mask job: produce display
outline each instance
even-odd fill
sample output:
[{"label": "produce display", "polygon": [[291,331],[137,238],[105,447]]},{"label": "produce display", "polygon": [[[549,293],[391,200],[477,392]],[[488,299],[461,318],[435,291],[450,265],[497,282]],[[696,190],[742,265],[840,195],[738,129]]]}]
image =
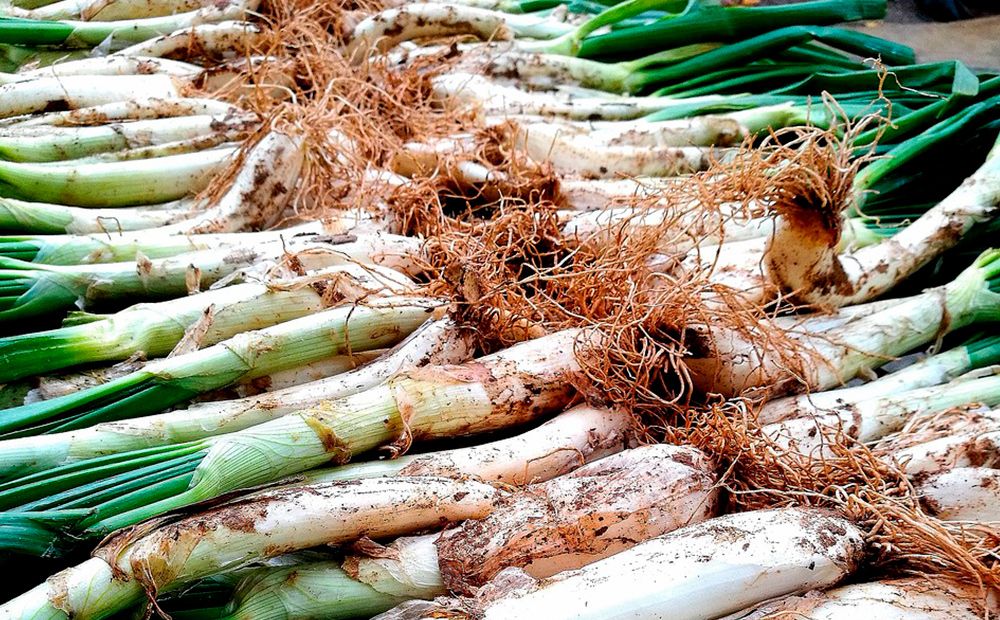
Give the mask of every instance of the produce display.
[{"label": "produce display", "polygon": [[863,24],[885,17],[887,0],[440,0],[12,0],[0,6],[0,561],[5,573],[0,620],[121,620],[157,616],[178,620],[469,619],[977,619],[1000,614],[1000,242],[1000,69],[921,61],[910,47],[866,33]]}]

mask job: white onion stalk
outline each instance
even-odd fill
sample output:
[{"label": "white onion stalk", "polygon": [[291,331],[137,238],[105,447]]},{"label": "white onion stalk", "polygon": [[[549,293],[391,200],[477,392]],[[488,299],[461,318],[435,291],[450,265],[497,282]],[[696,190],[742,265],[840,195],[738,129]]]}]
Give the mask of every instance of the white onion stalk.
[{"label": "white onion stalk", "polygon": [[887,395],[894,395],[909,390],[937,385],[948,382],[978,367],[999,362],[998,353],[1000,342],[995,338],[987,338],[980,341],[957,347],[946,352],[930,356],[909,366],[878,379],[862,385],[777,399],[763,404],[757,416],[758,423],[765,425],[790,419],[822,415],[870,399],[875,399]]},{"label": "white onion stalk", "polygon": [[[862,443],[871,443],[901,429],[907,421],[917,415],[926,415],[945,411],[954,407],[975,403],[990,407],[1000,405],[1000,374],[981,378],[960,378],[946,384],[897,392],[855,401],[846,401],[814,416],[791,419],[763,426],[764,433],[780,444],[788,446],[804,454],[822,454],[832,432],[841,432],[847,437]],[[995,374],[997,368],[984,369]]]},{"label": "white onion stalk", "polygon": [[242,144],[238,141],[228,140],[224,134],[213,134],[205,136],[142,147],[99,153],[73,160],[50,162],[42,162],[35,165],[45,168],[57,169],[70,165],[84,165],[88,164],[138,162],[171,156],[198,154],[224,150],[237,151]]},{"label": "white onion stalk", "polygon": [[97,552],[98,556],[58,573],[48,581],[0,607],[0,617],[9,619],[40,617],[84,620],[102,618],[141,600],[145,590],[162,593],[196,579],[279,554],[324,544],[346,543],[363,536],[388,537],[453,521],[482,517],[489,512],[500,493],[491,487],[479,482],[417,477],[413,478],[383,478],[344,482],[333,482],[259,493],[154,529],[126,534],[112,540]]},{"label": "white onion stalk", "polygon": [[0,279],[6,281],[7,307],[0,311],[0,320],[90,306],[114,299],[131,301],[169,299],[197,292],[226,278],[228,282],[238,279],[247,280],[262,276],[294,255],[305,272],[351,263],[385,266],[392,269],[412,267],[419,250],[420,240],[388,235],[349,235],[327,236],[306,234],[257,246],[205,250],[158,259],[139,256],[135,261],[86,265],[45,265],[0,257]]},{"label": "white onion stalk", "polygon": [[78,235],[100,233],[117,233],[155,228],[177,223],[190,218],[196,204],[193,199],[184,199],[167,203],[126,208],[93,209],[23,201],[12,199],[0,198],[0,229],[7,231],[40,234],[69,234]]},{"label": "white onion stalk", "polygon": [[24,198],[46,202],[87,207],[110,207],[160,203],[195,194],[205,188],[210,181],[236,154],[237,147],[219,148],[153,158],[121,161],[82,163],[72,161],[45,163],[20,163],[0,161],[0,180],[11,187]]},{"label": "white onion stalk", "polygon": [[671,190],[677,188],[684,179],[651,177],[623,179],[581,179],[569,177],[560,180],[557,201],[561,207],[578,211],[598,211],[619,205],[648,204],[659,207],[667,207],[672,204],[669,198]]},{"label": "white onion stalk", "polygon": [[[622,414],[581,405],[573,408],[533,429],[510,438],[469,447],[402,457],[383,461],[362,461],[333,468],[313,470],[297,476],[295,485],[389,476],[440,476],[459,479],[472,478],[507,485],[521,485],[545,481],[572,471],[581,465],[617,453],[627,445],[631,429],[628,417]],[[288,576],[280,571],[257,573],[262,579],[247,579],[236,596],[240,604],[236,615],[252,613],[259,603],[270,607],[270,593],[278,591],[289,604],[287,611],[297,613],[307,609],[297,607],[297,602],[319,606],[327,611],[336,603],[338,613],[349,613],[344,606],[357,604],[369,614],[375,614],[389,607],[384,600],[389,598],[351,578],[336,563],[319,563],[312,565],[297,564],[296,581],[303,589],[284,590],[287,583],[277,575]]]},{"label": "white onion stalk", "polygon": [[[348,372],[374,359],[385,350],[375,349],[370,351],[355,351],[350,354],[336,355],[298,366],[236,383],[195,398],[194,402],[210,401],[220,397],[240,398],[246,394],[261,394],[297,386],[303,383]],[[29,404],[57,398],[107,383],[143,368],[147,362],[134,358],[115,365],[77,373],[37,377],[38,386],[28,391],[22,404]],[[179,348],[175,354],[187,353],[194,349],[186,350]]]},{"label": "white onion stalk", "polygon": [[[764,258],[775,227],[772,217],[765,228],[759,229],[767,234],[752,237],[746,236],[714,244],[699,244],[689,252],[683,263],[683,268],[691,272],[710,270],[709,278],[713,284],[725,286],[739,293],[743,300],[751,303],[768,304],[779,291],[765,274]],[[837,250],[857,249],[881,243],[883,238],[873,234],[860,217],[845,220]]]},{"label": "white onion stalk", "polygon": [[[480,107],[484,113],[496,115],[532,115],[557,116],[583,120],[627,120],[636,119],[666,108],[680,100],[674,100],[668,97],[628,97],[605,94],[601,96],[576,96],[563,92],[529,92],[495,82],[479,75],[458,73],[448,73],[432,78],[432,86],[436,95],[444,99],[453,99]],[[718,94],[684,99],[684,105],[701,101],[716,101],[722,98]]]},{"label": "white onion stalk", "polygon": [[[557,125],[536,124],[524,129],[515,128],[511,137],[512,144],[537,162],[551,162],[557,172],[591,178],[617,178],[623,176],[676,176],[706,169],[714,157],[724,156],[728,150],[702,147],[654,147],[610,146],[594,143],[585,135],[564,137]],[[457,152],[475,152],[475,138],[469,134],[457,134],[447,138],[424,142],[407,143],[404,150],[393,158],[392,171],[405,176],[412,176],[442,167],[446,155],[453,155]]]},{"label": "white onion stalk", "polygon": [[[335,561],[304,561],[289,566],[279,565],[252,570],[235,584],[231,602],[227,606],[224,613],[218,615],[219,620],[249,620],[264,617],[274,620],[289,620],[320,617],[312,615],[316,609],[325,612],[322,617],[331,620],[336,617],[351,618],[369,618],[409,599],[382,593],[352,578]],[[226,576],[235,576],[230,571]]]},{"label": "white onion stalk", "polygon": [[315,469],[299,475],[307,483],[387,476],[442,476],[462,479],[472,477],[491,483],[519,486],[544,482],[594,460],[616,453],[628,446],[631,429],[627,415],[579,404],[535,428],[509,438],[463,448],[405,456],[390,460],[357,462],[335,467]]},{"label": "white onion stalk", "polygon": [[34,264],[18,260],[0,258],[0,280],[5,281],[5,309],[0,311],[0,320],[10,320],[18,317],[60,312],[72,307],[85,307],[114,299],[129,301],[170,299],[199,291],[208,286],[223,286],[218,282],[251,281],[265,277],[276,268],[283,268],[287,261],[296,259],[303,273],[350,263],[379,266],[416,273],[420,272],[421,240],[391,235],[326,235],[305,234],[249,248],[206,250],[153,260],[140,256],[133,262],[67,266]]},{"label": "white onion stalk", "polygon": [[784,618],[799,620],[855,620],[859,618],[876,618],[884,620],[979,620],[996,615],[1000,610],[995,595],[974,584],[967,584],[936,575],[932,578],[910,578],[846,585],[823,592],[811,592],[801,596],[789,597],[726,618],[721,620],[763,620],[767,618]]},{"label": "white onion stalk", "polygon": [[[332,356],[290,368],[244,380],[240,380],[233,384],[193,398],[191,402],[213,401],[218,398],[240,398],[249,395],[257,395],[285,389],[351,371],[385,353],[385,348]],[[82,372],[38,377],[37,386],[26,393],[23,404],[31,404],[65,396],[82,390],[99,386],[141,369],[149,362],[134,358],[115,365]],[[174,354],[180,354],[196,350],[179,348]]]},{"label": "white onion stalk", "polygon": [[[704,115],[686,119],[655,121],[638,120],[630,121],[581,121],[527,118],[512,118],[527,133],[537,126],[546,135],[558,129],[561,139],[585,138],[591,144],[608,146],[657,147],[671,147],[714,146],[718,147],[739,146],[747,135],[765,130],[769,127],[777,128],[789,124],[778,118],[790,108],[786,105],[778,105],[715,115]],[[495,122],[508,121],[510,117],[495,117]]]},{"label": "white onion stalk", "polygon": [[876,453],[884,459],[894,461],[909,476],[919,478],[932,474],[967,467],[984,467],[995,468],[1000,462],[1000,412],[990,411],[985,414],[975,430],[967,429],[944,437],[896,449],[889,440],[885,445],[880,445]]},{"label": "white onion stalk", "polygon": [[217,396],[229,397],[231,393],[237,399],[291,389],[348,372],[365,365],[385,353],[386,349],[376,349],[369,351],[362,351],[329,357],[306,364],[282,370],[247,381],[241,381],[231,386],[196,398],[196,402],[213,402]]},{"label": "white onion stalk", "polygon": [[668,229],[663,227],[659,251],[668,252],[685,251],[702,241],[720,240],[735,241],[765,237],[771,226],[771,218],[745,218],[736,213],[712,212],[693,206],[685,209],[676,208],[636,207],[614,207],[582,212],[574,211],[563,211],[558,214],[563,220],[562,233],[565,237],[582,242],[598,243],[602,241],[609,242],[619,235],[648,228],[662,227],[667,223],[674,224]]},{"label": "white onion stalk", "polygon": [[495,42],[460,44],[447,50],[442,46],[429,45],[413,49],[402,49],[387,55],[393,64],[404,65],[416,58],[440,54],[446,51],[452,55],[459,54],[458,61],[450,67],[456,72],[482,75],[506,84],[518,86],[525,90],[551,90],[559,86],[571,84],[617,94],[624,90],[624,83],[631,71],[627,63],[607,63],[565,55],[535,52],[518,49],[517,44],[503,41]]},{"label": "white onion stalk", "polygon": [[800,374],[787,368],[787,361],[775,350],[761,350],[736,331],[710,326],[691,329],[691,340],[696,352],[686,360],[696,384],[707,391],[735,396],[748,388],[767,387],[775,392],[795,390],[823,390],[838,386],[864,372],[931,341],[940,335],[974,323],[1000,320],[1000,295],[991,290],[994,279],[1000,272],[1000,251],[988,250],[949,284],[912,297],[902,299],[888,309],[851,320],[819,334],[796,330],[786,331],[787,337],[796,343],[803,365]]},{"label": "white onion stalk", "polygon": [[926,512],[932,516],[945,521],[960,521],[1000,523],[1000,470],[984,467],[961,467],[933,475],[916,485],[915,489]]},{"label": "white onion stalk", "polygon": [[40,126],[10,131],[0,130],[0,158],[21,162],[42,162],[75,159],[106,152],[165,144],[182,140],[219,135],[226,141],[238,139],[254,128],[257,123],[251,117],[229,118],[203,115],[108,124],[101,126],[65,127]]},{"label": "white onion stalk", "polygon": [[344,398],[374,387],[397,372],[429,364],[463,363],[470,356],[472,348],[469,335],[462,332],[448,319],[426,323],[393,349],[374,360],[347,372],[308,383],[236,400],[200,402],[181,410],[97,425],[79,430],[0,442],[0,454],[10,458],[0,464],[0,478],[26,474],[101,456],[197,440],[239,431],[329,401]]},{"label": "white onion stalk", "polygon": [[[239,172],[226,192],[209,208],[205,205],[195,206],[188,220],[131,234],[105,232],[92,236],[57,236],[0,238],[0,255],[13,246],[19,253],[11,255],[31,262],[55,265],[73,265],[129,261],[141,256],[149,258],[163,258],[189,252],[219,249],[236,246],[251,247],[304,235],[332,235],[345,234],[358,225],[360,213],[345,211],[339,219],[335,217],[282,230],[251,233],[240,232],[249,229],[266,229],[281,217],[297,183],[304,159],[304,149],[301,140],[276,132],[269,132],[246,153]],[[29,246],[37,248],[37,254],[30,256]]]},{"label": "white onion stalk", "polygon": [[607,146],[587,134],[567,135],[560,126],[552,124],[534,124],[514,131],[514,143],[537,162],[551,162],[557,171],[593,178],[615,178],[621,176],[675,176],[706,170],[711,162],[725,156],[727,151],[723,149],[712,149],[696,146]]},{"label": "white onion stalk", "polygon": [[[513,0],[448,0],[448,4],[456,4],[493,10],[515,13],[520,12],[520,4]],[[406,4],[405,0],[390,0],[384,3],[384,6],[401,6]]]},{"label": "white onion stalk", "polygon": [[514,568],[503,572],[475,598],[435,603],[405,604],[378,617],[382,619],[427,618],[435,610],[447,609],[454,617],[490,620],[542,617],[605,620],[643,617],[648,619],[695,620],[717,617],[772,598],[832,586],[854,571],[862,560],[864,545],[861,532],[847,520],[818,510],[789,508],[728,515],[689,526],[643,543],[598,562],[539,581]]},{"label": "white onion stalk", "polygon": [[[401,539],[389,545],[389,553],[372,558],[349,557],[343,565],[348,574],[384,593],[427,599],[448,592],[470,594],[502,570],[513,565],[524,569],[533,577],[542,578],[589,564],[649,539],[714,516],[717,501],[716,478],[708,458],[695,448],[658,445],[624,451],[591,463],[572,472],[503,498],[487,518],[466,522],[439,535]],[[433,574],[425,572],[428,566],[437,574],[437,588],[420,587],[434,581]]]},{"label": "white onion stalk", "polygon": [[262,40],[262,30],[253,23],[242,21],[224,21],[226,22],[200,24],[156,37],[133,45],[114,53],[113,55],[147,57],[185,57],[192,55],[199,56],[203,55],[224,56],[241,53],[252,48]]},{"label": "white onion stalk", "polygon": [[819,333],[842,328],[848,325],[853,321],[879,313],[893,308],[899,303],[898,299],[888,299],[836,309],[834,313],[815,312],[803,314],[774,317],[773,324],[781,329],[806,333]]},{"label": "white onion stalk", "polygon": [[[336,425],[353,426],[348,411],[356,417],[358,411],[378,412],[379,437],[406,434],[414,440],[426,440],[452,434],[458,428],[464,434],[473,434],[525,423],[549,412],[561,409],[569,400],[573,391],[569,382],[580,372],[573,345],[584,337],[578,330],[569,330],[523,343],[482,358],[456,366],[430,366],[400,374],[381,385],[358,394],[289,415],[268,424],[274,428],[254,427],[244,443],[248,448],[270,437],[295,436],[304,449],[297,462],[287,464],[296,471],[302,471],[331,459],[346,460],[350,455],[372,447],[367,442],[344,453],[347,444],[330,440],[337,436]],[[209,462],[215,460],[210,453],[203,465],[207,476],[213,470]],[[241,438],[233,434],[231,445],[240,445]],[[225,458],[229,450],[218,450],[219,458]]]},{"label": "white onion stalk", "polygon": [[207,3],[202,0],[61,0],[31,10],[11,12],[11,16],[41,20],[54,20],[81,19],[87,21],[110,21],[156,17],[191,11],[201,8]]},{"label": "white onion stalk", "polygon": [[551,39],[570,32],[575,28],[569,24],[546,17],[505,13],[458,4],[414,2],[402,7],[387,9],[363,20],[354,28],[348,50],[349,54],[367,53],[371,50],[385,51],[403,42],[415,39],[470,34],[485,40],[502,40],[517,37],[543,39]]},{"label": "white onion stalk", "polygon": [[178,61],[159,58],[106,56],[65,62],[12,74],[2,74],[2,83],[22,82],[27,80],[50,77],[146,75],[156,74],[172,76],[180,78],[193,78],[202,73],[203,69],[196,65]]},{"label": "white onion stalk", "polygon": [[6,133],[34,126],[47,126],[70,127],[107,124],[118,121],[132,121],[205,115],[230,119],[246,116],[248,113],[233,105],[212,99],[188,98],[167,96],[137,95],[133,97],[126,94],[123,98],[100,104],[89,104],[65,111],[38,114],[27,117],[17,117],[0,123]]},{"label": "white onion stalk", "polygon": [[139,369],[100,385],[56,399],[8,409],[1,425],[8,436],[24,436],[82,428],[101,422],[154,413],[212,391],[353,351],[371,350],[394,344],[410,333],[429,317],[443,312],[443,302],[432,298],[385,296],[380,295],[361,301],[340,304],[316,313],[253,331],[245,331],[211,346],[156,360]]},{"label": "white onion stalk", "polygon": [[[0,254],[39,264],[56,265],[110,264],[136,260],[140,257],[159,259],[187,253],[243,247],[253,247],[309,235],[347,235],[363,221],[354,217],[366,215],[361,213],[344,213],[342,219],[332,218],[314,221],[284,229],[256,232],[227,232],[196,234],[186,234],[185,230],[196,225],[215,211],[214,209],[187,220],[164,228],[143,230],[133,234],[106,231],[102,234],[85,236],[55,235],[0,237]],[[231,225],[236,226],[241,223],[235,218]],[[32,257],[28,256],[34,251],[38,252]]]},{"label": "white onion stalk", "polygon": [[843,306],[862,302],[877,297],[957,243],[975,226],[994,217],[1000,206],[1000,137],[985,163],[948,196],[901,231],[877,244],[845,254],[840,253],[836,230],[831,236],[815,233],[820,228],[821,213],[797,208],[795,216],[779,217],[765,257],[766,271],[770,279],[805,302],[828,306]]},{"label": "white onion stalk", "polygon": [[135,97],[150,97],[164,99],[180,97],[180,86],[186,83],[168,75],[126,75],[122,76],[108,76],[98,80],[87,76],[45,77],[0,86],[0,118],[33,113],[63,107],[69,110],[126,100]]}]

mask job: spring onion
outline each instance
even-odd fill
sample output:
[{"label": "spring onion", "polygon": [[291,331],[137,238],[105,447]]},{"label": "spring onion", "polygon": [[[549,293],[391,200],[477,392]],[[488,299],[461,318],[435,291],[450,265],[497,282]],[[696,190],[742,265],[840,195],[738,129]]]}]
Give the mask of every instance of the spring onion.
[{"label": "spring onion", "polygon": [[979,322],[991,322],[999,319],[1000,295],[995,290],[995,278],[1000,272],[1000,252],[991,249],[979,256],[973,264],[949,284],[897,302],[893,306],[863,317],[856,317],[840,326],[818,334],[789,330],[786,335],[803,349],[803,366],[801,374],[789,369],[780,351],[758,349],[737,332],[709,326],[692,328],[692,336],[698,338],[697,353],[688,358],[686,364],[694,372],[696,384],[708,391],[734,395],[750,388],[767,386],[778,392],[794,389],[824,390],[842,384],[867,369],[874,368],[947,332]]},{"label": "spring onion", "polygon": [[60,0],[34,9],[17,11],[9,9],[11,16],[29,19],[46,20],[79,19],[86,21],[110,21],[156,17],[186,12],[202,8],[206,3],[200,0],[158,0],[152,1],[120,0]]},{"label": "spring onion", "polygon": [[155,228],[177,223],[190,218],[195,205],[192,199],[184,199],[162,204],[128,208],[94,209],[23,201],[12,199],[0,199],[0,229],[8,233],[52,234],[80,235],[113,232],[117,233]]},{"label": "spring onion", "polygon": [[[238,118],[248,114],[235,106],[224,102],[208,99],[176,97],[169,94],[162,96],[144,95],[128,91],[118,96],[108,96],[108,103],[86,103],[81,106],[68,106],[70,110],[37,114],[27,117],[16,117],[0,122],[0,126],[16,131],[26,127],[37,126],[50,126],[61,127],[95,125],[102,125],[118,121],[133,121],[190,116],[206,115],[227,118]],[[119,79],[114,79],[111,84],[120,84]],[[69,86],[73,86],[74,80],[70,79]],[[162,76],[158,76],[154,79],[161,80]]]},{"label": "spring onion", "polygon": [[839,408],[871,398],[895,395],[910,390],[946,383],[973,370],[1000,362],[1000,338],[987,337],[929,357],[874,381],[862,385],[777,399],[763,405],[756,418],[760,424],[769,424],[789,419],[820,415],[831,412]]},{"label": "spring onion", "polygon": [[77,159],[100,153],[167,143],[218,134],[222,134],[227,142],[238,139],[254,128],[255,123],[249,118],[224,118],[208,116],[191,116],[177,118],[149,120],[88,127],[37,127],[26,130],[0,132],[0,158],[17,162],[42,162]]},{"label": "spring onion", "polygon": [[665,616],[678,620],[715,618],[776,597],[832,586],[858,568],[864,548],[861,532],[847,520],[816,510],[787,508],[726,515],[680,529],[574,571],[568,571],[544,580],[535,580],[514,568],[500,574],[479,597],[459,600],[440,599],[438,603],[405,604],[380,616],[380,620],[432,617],[433,611],[460,609],[460,618],[509,619],[541,616],[602,620]]},{"label": "spring onion", "polygon": [[68,110],[122,101],[137,96],[165,99],[177,98],[180,94],[177,79],[166,75],[124,75],[104,78],[98,81],[84,76],[46,77],[0,85],[0,118],[4,118],[43,111],[64,109]]},{"label": "spring onion", "polygon": [[405,278],[388,270],[350,265],[333,267],[293,280],[238,284],[160,303],[135,305],[106,318],[56,329],[0,339],[0,381],[6,382],[29,376],[49,373],[83,364],[124,360],[139,354],[149,358],[160,357],[170,353],[192,328],[197,329],[197,342],[202,346],[212,345],[242,332],[259,329],[318,312],[343,296],[350,297],[361,291],[392,291],[401,294],[407,287]]},{"label": "spring onion", "polygon": [[[327,561],[256,571],[240,584],[225,617],[235,619],[263,613],[286,620],[310,617],[351,618],[359,605],[370,615],[383,611],[408,598],[426,598],[445,593],[445,580],[451,589],[464,588],[461,584],[484,581],[510,560],[517,566],[529,565],[533,576],[542,577],[602,558],[621,548],[711,516],[712,475],[703,455],[696,450],[658,445],[626,451],[586,465],[570,473],[502,498],[486,519],[465,522],[441,535],[399,538],[374,557],[348,557],[343,568]],[[302,590],[299,580],[288,576],[306,574],[309,586]],[[593,527],[597,533],[580,535]],[[578,507],[587,505],[586,514]]]},{"label": "spring onion", "polygon": [[98,422],[153,413],[201,394],[236,382],[294,367],[352,350],[364,350],[392,344],[408,334],[441,306],[439,301],[431,299],[386,297],[372,300],[369,304],[341,306],[259,330],[244,332],[210,347],[187,354],[152,362],[139,371],[97,387],[64,397],[6,410],[0,429],[6,436],[55,432],[88,426]]},{"label": "spring onion", "polygon": [[[866,301],[885,293],[897,283],[957,243],[977,225],[993,218],[1000,204],[1000,138],[983,165],[960,186],[943,200],[900,232],[880,243],[845,255],[841,254],[820,235],[815,234],[816,215],[810,216],[807,210],[798,209],[778,218],[774,233],[765,256],[768,277],[802,299],[811,303],[839,306]],[[865,175],[859,184],[866,185],[871,175]]]},{"label": "spring onion", "polygon": [[[528,342],[463,365],[428,367],[400,374],[372,389],[289,414],[241,431],[197,441],[91,459],[8,482],[3,487],[0,502],[9,507],[31,505],[70,508],[82,505],[93,507],[89,515],[71,526],[79,537],[99,536],[177,507],[218,496],[235,489],[272,481],[330,462],[345,462],[353,455],[394,441],[405,448],[411,440],[479,433],[522,423],[563,408],[574,393],[570,383],[581,373],[573,349],[581,334],[573,329]],[[52,544],[63,538],[34,516],[18,522],[18,526],[35,528],[33,543],[46,535]],[[15,538],[4,538],[0,527],[0,546],[29,553]],[[194,354],[203,356],[217,346]]]},{"label": "spring onion", "polygon": [[473,476],[486,482],[518,486],[543,482],[570,471],[583,464],[618,452],[629,445],[629,421],[624,415],[579,404],[534,428],[513,437],[468,447],[399,457],[391,460],[361,461],[340,466],[316,469],[297,475],[305,482],[310,483],[384,476],[441,476],[459,478]]},{"label": "spring onion", "polygon": [[[713,516],[715,507],[714,477],[709,461],[697,449],[659,445],[629,450],[595,461],[572,472],[502,499],[488,517],[478,521],[465,523],[438,536],[402,539],[390,545],[388,557],[350,557],[344,565],[350,575],[384,593],[426,598],[451,592],[472,593],[503,569],[513,566],[523,568],[533,577],[542,578],[579,567],[624,550],[634,544]],[[417,584],[433,581],[433,573],[424,573],[427,564],[438,571],[439,590],[412,587]],[[392,551],[399,551],[399,560],[393,558]]]},{"label": "spring onion", "polygon": [[790,419],[764,426],[765,433],[783,445],[787,445],[804,454],[821,454],[831,432],[840,432],[846,437],[861,443],[870,443],[902,428],[908,420],[918,415],[929,415],[974,402],[990,407],[1000,405],[1000,380],[995,367],[982,370],[987,376],[976,377],[976,371],[945,384],[847,401],[819,412],[814,416]]},{"label": "spring onion", "polygon": [[0,182],[9,197],[85,207],[109,207],[159,203],[182,198],[198,192],[206,187],[214,174],[218,173],[233,157],[237,148],[226,147],[175,155],[130,161],[110,162],[78,163],[71,161],[43,164],[0,161]]},{"label": "spring onion", "polygon": [[334,235],[304,234],[255,246],[205,250],[158,259],[137,256],[135,262],[127,262],[64,266],[38,264],[10,258],[0,258],[0,288],[4,294],[0,301],[0,321],[9,321],[19,317],[53,314],[78,306],[86,308],[114,301],[160,300],[173,298],[196,292],[224,279],[250,278],[265,274],[269,268],[282,263],[289,255],[296,256],[305,272],[350,262],[381,265],[406,272],[414,272],[420,248],[418,240],[390,235]]},{"label": "spring onion", "polygon": [[184,55],[193,49],[204,55],[209,54],[222,56],[235,50],[251,49],[262,40],[262,32],[259,27],[249,22],[237,21],[226,21],[217,23],[203,23],[146,40],[118,51],[114,55],[146,57],[172,57],[176,55]]},{"label": "spring onion", "polygon": [[0,478],[10,478],[99,457],[198,440],[245,429],[300,410],[318,406],[324,402],[343,398],[374,387],[395,373],[427,363],[444,364],[465,362],[471,355],[470,337],[447,319],[429,323],[419,328],[390,352],[353,370],[298,385],[238,399],[193,403],[185,409],[102,424],[62,433],[0,441],[0,453],[8,457],[0,470]]},{"label": "spring onion", "polygon": [[876,445],[874,452],[881,458],[898,465],[908,476],[916,478],[964,467],[995,467],[1000,461],[1000,413],[996,410],[964,412],[966,420],[961,424],[950,424],[948,435],[930,440],[913,443],[915,439],[911,433],[902,432],[888,438]]}]

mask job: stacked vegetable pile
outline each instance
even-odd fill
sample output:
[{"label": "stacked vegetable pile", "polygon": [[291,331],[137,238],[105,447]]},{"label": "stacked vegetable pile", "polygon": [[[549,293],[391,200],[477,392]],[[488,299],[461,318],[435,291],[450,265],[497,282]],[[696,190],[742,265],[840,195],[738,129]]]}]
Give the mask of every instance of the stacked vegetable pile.
[{"label": "stacked vegetable pile", "polygon": [[0,19],[5,69],[0,99],[0,324],[0,554],[16,570],[0,618],[100,618],[150,613],[184,619],[440,618],[829,618],[876,608],[879,617],[978,618],[997,611],[1000,472],[1000,250],[989,248],[1000,203],[1000,75],[950,62],[918,64],[911,49],[836,24],[882,17],[886,0],[819,0],[762,6],[705,0],[486,0],[381,4],[175,0],[15,0]]}]

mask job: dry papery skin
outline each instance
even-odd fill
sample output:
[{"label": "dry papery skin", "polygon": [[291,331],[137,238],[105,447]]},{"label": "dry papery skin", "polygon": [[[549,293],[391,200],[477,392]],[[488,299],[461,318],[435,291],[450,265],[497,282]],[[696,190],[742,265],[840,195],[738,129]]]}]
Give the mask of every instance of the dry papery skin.
[{"label": "dry papery skin", "polygon": [[786,505],[820,506],[840,510],[865,529],[870,551],[869,564],[891,576],[926,573],[947,575],[964,582],[994,589],[1000,585],[1000,567],[996,556],[1000,540],[995,529],[986,525],[945,523],[923,512],[907,476],[891,461],[882,459],[838,430],[816,426],[826,442],[824,458],[817,458],[780,447],[762,432],[747,402],[729,402],[689,413],[687,429],[674,428],[667,438],[675,443],[689,443],[701,448],[723,464],[731,511]]}]

